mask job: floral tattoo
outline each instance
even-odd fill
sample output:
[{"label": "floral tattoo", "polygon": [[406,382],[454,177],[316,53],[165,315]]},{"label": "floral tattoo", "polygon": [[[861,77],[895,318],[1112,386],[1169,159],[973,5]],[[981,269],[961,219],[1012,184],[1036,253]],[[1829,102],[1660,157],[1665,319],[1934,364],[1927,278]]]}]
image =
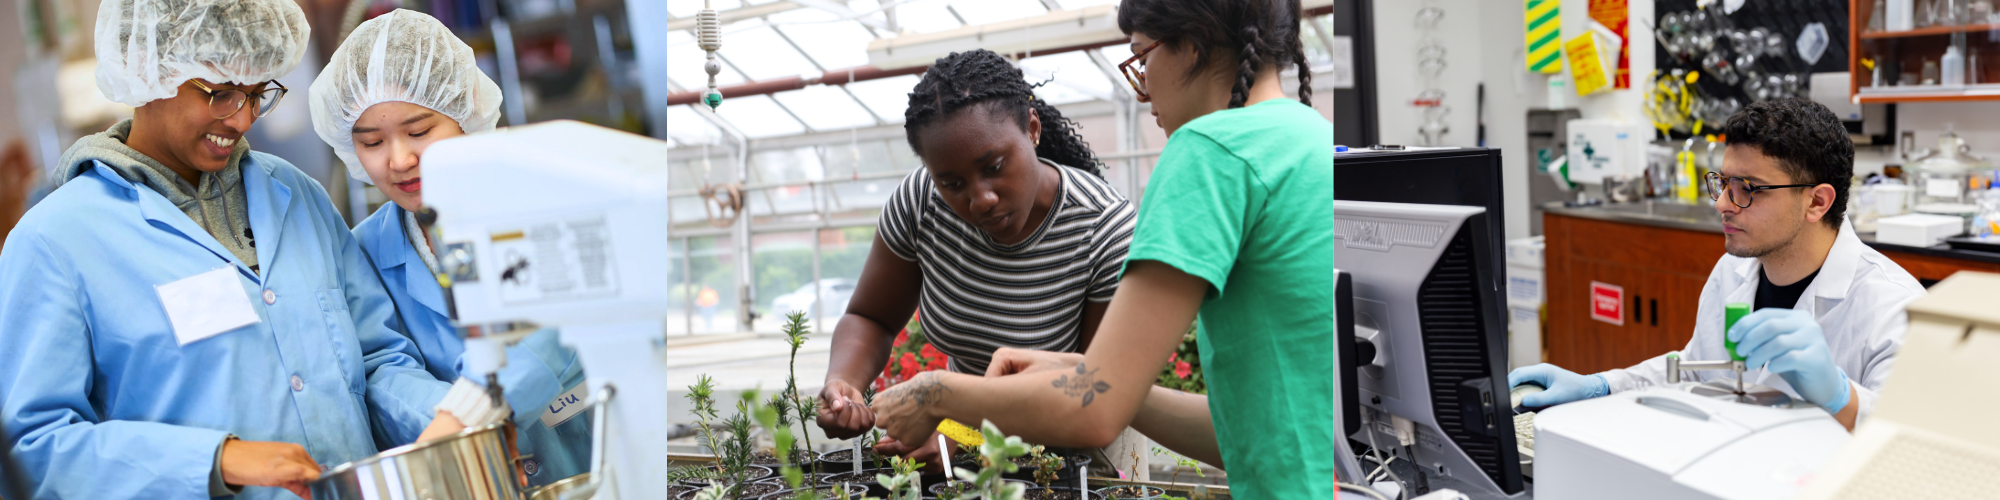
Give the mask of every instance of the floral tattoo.
[{"label": "floral tattoo", "polygon": [[953,392],[950,388],[938,381],[938,377],[933,373],[924,373],[913,379],[892,388],[887,392],[903,394],[915,401],[918,406],[929,406],[936,403],[941,402],[945,393]]},{"label": "floral tattoo", "polygon": [[1080,363],[1076,366],[1074,376],[1066,374],[1052,382],[1052,386],[1062,390],[1068,397],[1080,397],[1082,406],[1086,407],[1093,401],[1096,394],[1107,392],[1110,388],[1109,384],[1100,380],[1095,380],[1094,374],[1100,370],[1087,370],[1085,364]]}]

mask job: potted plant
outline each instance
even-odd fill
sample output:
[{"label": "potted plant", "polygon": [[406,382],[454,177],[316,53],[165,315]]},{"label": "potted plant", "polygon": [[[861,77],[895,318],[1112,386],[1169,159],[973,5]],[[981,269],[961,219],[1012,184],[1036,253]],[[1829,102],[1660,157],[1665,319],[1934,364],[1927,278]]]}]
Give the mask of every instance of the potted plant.
[{"label": "potted plant", "polygon": [[1128,485],[1126,486],[1114,486],[1102,488],[1095,490],[1108,499],[1116,500],[1121,499],[1144,500],[1164,500],[1169,498],[1165,490],[1157,487],[1138,485]]},{"label": "potted plant", "polygon": [[686,396],[695,406],[694,411],[700,423],[701,432],[711,451],[717,454],[718,463],[714,465],[682,469],[678,481],[684,485],[707,489],[719,489],[731,499],[757,498],[746,494],[746,490],[761,489],[750,485],[756,481],[773,475],[773,469],[750,464],[755,449],[748,406],[739,401],[737,414],[723,420],[729,430],[727,439],[720,437],[710,428],[710,422],[718,418],[713,397],[713,379],[704,374],[698,376],[697,383],[689,387],[690,393]]}]

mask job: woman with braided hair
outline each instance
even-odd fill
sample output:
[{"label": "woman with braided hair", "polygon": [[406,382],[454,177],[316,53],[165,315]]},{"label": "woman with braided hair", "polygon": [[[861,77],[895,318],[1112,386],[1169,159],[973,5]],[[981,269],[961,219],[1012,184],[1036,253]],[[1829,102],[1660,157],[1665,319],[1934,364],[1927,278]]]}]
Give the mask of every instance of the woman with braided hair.
[{"label": "woman with braided hair", "polygon": [[[1089,345],[1115,291],[1137,210],[1101,178],[1098,163],[1070,120],[1037,96],[1012,62],[989,50],[974,50],[937,59],[909,95],[905,126],[908,143],[925,165],[907,177],[883,209],[873,245],[848,308],[836,327],[818,423],[831,438],[851,438],[876,425],[859,388],[868,386],[885,367],[896,333],[919,307],[927,342],[950,357],[949,371],[977,376],[986,372],[991,353],[1001,347],[1077,353]],[[902,441],[885,440],[880,452],[909,456],[938,468],[937,441],[930,430]]]},{"label": "woman with braided hair", "polygon": [[[1081,354],[1001,349],[995,352],[985,378],[932,372],[876,396],[873,406],[881,426],[895,439],[921,438],[944,417],[963,422],[987,421],[1026,440],[1052,446],[1104,446],[1128,425],[1174,451],[1228,470],[1232,496],[1243,500],[1333,498],[1333,339],[1332,126],[1307,104],[1311,98],[1301,50],[1299,0],[1124,0],[1118,12],[1120,28],[1130,35],[1134,57],[1121,65],[1141,102],[1147,102],[1170,138],[1150,179],[1118,289],[1089,350]],[[1208,396],[1191,395],[1153,386],[1153,381],[1199,312],[1200,352]],[[1286,98],[1279,68],[1296,66],[1301,75],[1299,99]]]}]

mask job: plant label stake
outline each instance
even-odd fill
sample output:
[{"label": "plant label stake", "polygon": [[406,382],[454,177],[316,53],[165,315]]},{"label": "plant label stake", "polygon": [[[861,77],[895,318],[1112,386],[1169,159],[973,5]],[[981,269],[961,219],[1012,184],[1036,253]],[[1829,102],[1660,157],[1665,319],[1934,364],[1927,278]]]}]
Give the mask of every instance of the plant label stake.
[{"label": "plant label stake", "polygon": [[1079,492],[1080,500],[1088,500],[1087,476],[1086,466],[1079,464],[1078,467]]},{"label": "plant label stake", "polygon": [[861,463],[862,457],[861,446],[861,442],[858,438],[853,441],[853,449],[851,457],[852,461],[852,477],[859,478],[861,473]]},{"label": "plant label stake", "polygon": [[944,437],[941,433],[937,438],[938,444],[939,454],[943,462],[945,474],[947,478],[947,486],[955,484],[953,469],[951,464],[950,453],[946,450]]}]

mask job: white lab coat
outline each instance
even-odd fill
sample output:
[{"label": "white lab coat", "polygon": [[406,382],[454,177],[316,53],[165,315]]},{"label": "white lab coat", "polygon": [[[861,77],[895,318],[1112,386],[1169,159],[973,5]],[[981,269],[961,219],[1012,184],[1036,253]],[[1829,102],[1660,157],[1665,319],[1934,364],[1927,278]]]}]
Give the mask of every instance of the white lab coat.
[{"label": "white lab coat", "polygon": [[[1927,293],[1920,284],[1897,264],[1858,239],[1848,223],[1843,223],[1822,267],[1794,308],[1810,312],[1822,329],[1835,364],[1846,373],[1856,393],[1857,421],[1869,416],[1901,346],[1908,324],[1904,306]],[[1761,266],[1759,259],[1724,255],[1718,262],[1703,289],[1698,308],[1698,318],[1692,338],[1680,355],[1686,361],[1728,360],[1724,339],[1725,305],[1729,303],[1754,303]],[[1626,369],[1615,369],[1603,373],[1613,393],[1666,383],[1664,354]],[[1752,367],[1744,375],[1746,382],[1761,382],[1795,398],[1799,395],[1779,376],[1767,376],[1760,367]],[[1729,371],[1683,371],[1683,380],[1706,381],[1731,377]]]}]

